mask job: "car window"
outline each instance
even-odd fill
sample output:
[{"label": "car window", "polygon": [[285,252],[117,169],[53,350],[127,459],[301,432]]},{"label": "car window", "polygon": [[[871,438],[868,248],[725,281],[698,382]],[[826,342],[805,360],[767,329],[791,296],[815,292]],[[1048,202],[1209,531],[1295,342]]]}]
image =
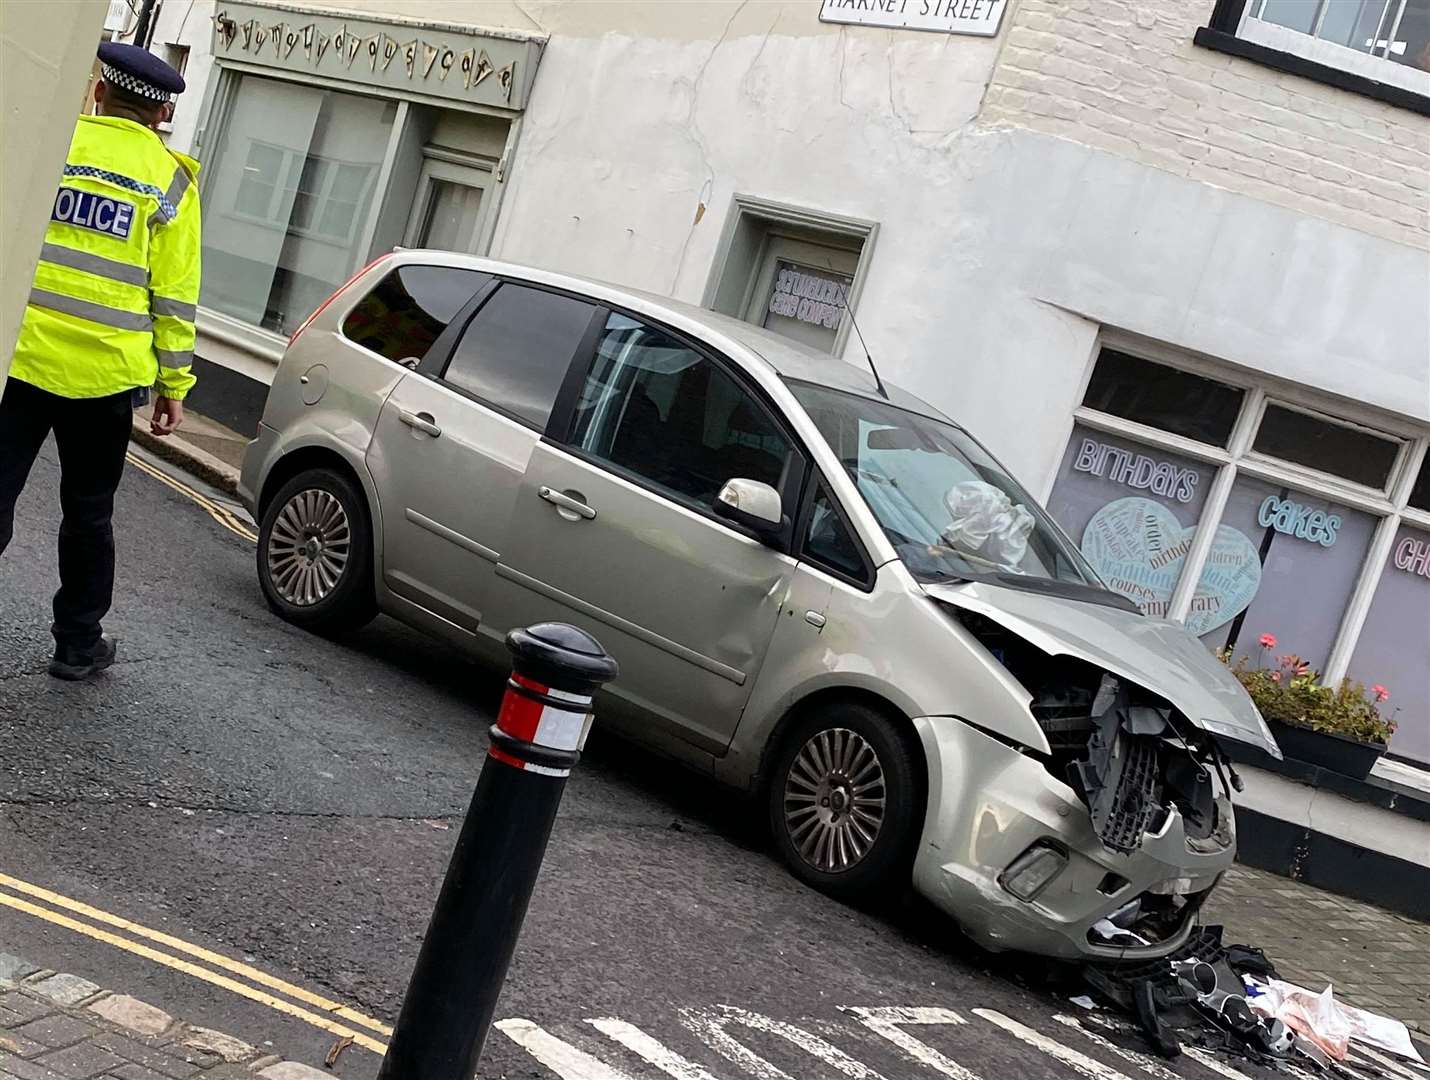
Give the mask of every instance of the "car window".
[{"label": "car window", "polygon": [[819,479],[811,504],[809,517],[802,546],[801,557],[840,576],[863,582],[867,576],[865,562],[859,546],[824,481]]},{"label": "car window", "polygon": [[572,443],[581,450],[640,477],[678,499],[708,511],[723,485],[732,478],[753,479],[782,490],[792,457],[791,446],[766,408],[712,361],[663,332],[615,312],[609,317],[575,408]]},{"label": "car window", "polygon": [[350,340],[396,362],[408,359],[421,359],[453,318],[490,279],[490,275],[468,269],[420,264],[399,266],[383,277],[345,317],[341,333]]},{"label": "car window", "polygon": [[594,313],[594,305],[561,295],[506,282],[483,304],[459,340],[442,378],[447,382],[504,411],[539,428],[544,428],[559,390]]}]

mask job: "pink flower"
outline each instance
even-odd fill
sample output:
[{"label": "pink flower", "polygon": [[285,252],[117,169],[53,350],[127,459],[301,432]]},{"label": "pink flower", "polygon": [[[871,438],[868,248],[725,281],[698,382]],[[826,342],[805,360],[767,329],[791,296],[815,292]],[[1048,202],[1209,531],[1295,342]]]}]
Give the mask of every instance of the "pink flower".
[{"label": "pink flower", "polygon": [[1388,690],[1382,685],[1378,684],[1372,687],[1372,692],[1374,696],[1374,702],[1379,703],[1385,701],[1390,696]]},{"label": "pink flower", "polygon": [[1277,639],[1272,633],[1265,633],[1260,636],[1259,642],[1260,646],[1265,649],[1271,649],[1276,647],[1277,643]]},{"label": "pink flower", "polygon": [[1281,673],[1278,669],[1277,671],[1272,672],[1270,676],[1273,681],[1277,682],[1281,682]]}]

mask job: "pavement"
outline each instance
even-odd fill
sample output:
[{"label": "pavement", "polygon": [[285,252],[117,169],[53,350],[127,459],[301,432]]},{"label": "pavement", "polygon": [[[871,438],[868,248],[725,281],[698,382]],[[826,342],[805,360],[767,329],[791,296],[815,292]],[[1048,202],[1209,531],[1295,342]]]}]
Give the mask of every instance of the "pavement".
[{"label": "pavement", "polygon": [[[120,664],[91,684],[58,684],[46,677],[48,599],[54,588],[57,466],[47,446],[19,506],[16,541],[0,561],[0,951],[38,968],[0,998],[0,1048],[39,1006],[121,1037],[85,998],[61,1005],[32,984],[56,971],[145,1004],[173,1020],[146,1050],[184,1045],[178,1034],[198,1028],[229,1035],[264,1055],[316,1068],[347,1037],[329,1076],[373,1078],[480,764],[503,677],[385,618],[341,643],[311,637],[279,621],[265,609],[254,578],[251,530],[225,496],[137,456],[120,489],[115,521],[120,551],[118,601],[106,628],[121,637]],[[569,785],[478,1076],[554,1080],[898,1080],[1160,1076],[1258,1078],[1257,1068],[1195,1057],[1160,1064],[1111,1016],[1080,1013],[1040,963],[983,955],[926,905],[907,899],[878,914],[850,909],[800,886],[776,862],[747,807],[710,784],[598,732]],[[1231,875],[1207,915],[1228,924],[1227,940],[1261,945],[1291,978],[1430,1028],[1430,927],[1245,868]],[[0,1055],[0,1080],[36,1080],[58,1048],[37,1039]],[[149,1080],[124,1064],[51,1073]]]}]

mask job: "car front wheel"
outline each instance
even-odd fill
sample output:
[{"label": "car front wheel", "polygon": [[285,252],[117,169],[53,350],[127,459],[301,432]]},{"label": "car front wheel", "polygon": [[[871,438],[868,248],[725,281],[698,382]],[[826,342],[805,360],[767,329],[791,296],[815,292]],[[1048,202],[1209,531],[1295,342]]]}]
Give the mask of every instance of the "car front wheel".
[{"label": "car front wheel", "polygon": [[797,877],[821,891],[853,903],[901,892],[908,883],[909,866],[920,829],[924,797],[918,757],[910,739],[881,713],[859,703],[843,702],[817,707],[795,724],[782,741],[768,781],[769,823],[782,856]]},{"label": "car front wheel", "polygon": [[260,524],[257,558],[260,586],[271,609],[287,621],[316,633],[330,635],[355,630],[369,622],[376,614],[372,580],[372,547],[370,526],[364,497],[348,477],[328,467],[307,470],[286,481],[269,502]]}]

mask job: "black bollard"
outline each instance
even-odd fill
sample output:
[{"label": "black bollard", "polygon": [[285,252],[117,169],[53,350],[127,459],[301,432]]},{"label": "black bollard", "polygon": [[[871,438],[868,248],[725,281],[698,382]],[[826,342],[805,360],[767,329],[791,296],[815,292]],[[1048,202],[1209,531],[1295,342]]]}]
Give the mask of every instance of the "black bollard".
[{"label": "black bollard", "polygon": [[617,665],[594,638],[573,626],[551,623],[512,631],[505,640],[513,656],[513,670],[496,724],[490,730],[491,744],[453,854],[379,1076],[379,1080],[469,1080],[474,1075],[571,768],[577,763],[589,729],[594,691],[617,675]]}]

